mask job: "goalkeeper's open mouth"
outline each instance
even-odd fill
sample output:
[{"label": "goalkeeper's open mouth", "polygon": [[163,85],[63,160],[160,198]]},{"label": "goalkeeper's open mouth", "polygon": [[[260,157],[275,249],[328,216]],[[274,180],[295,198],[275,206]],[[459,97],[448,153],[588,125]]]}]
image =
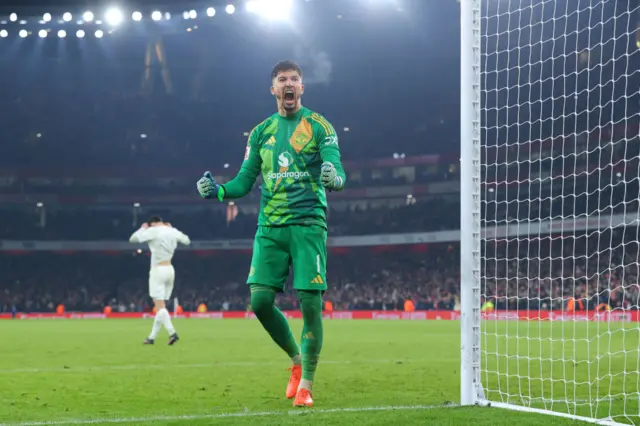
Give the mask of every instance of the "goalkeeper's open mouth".
[{"label": "goalkeeper's open mouth", "polygon": [[285,107],[295,107],[296,103],[296,99],[295,92],[293,89],[286,89],[284,93],[284,99],[283,97]]}]

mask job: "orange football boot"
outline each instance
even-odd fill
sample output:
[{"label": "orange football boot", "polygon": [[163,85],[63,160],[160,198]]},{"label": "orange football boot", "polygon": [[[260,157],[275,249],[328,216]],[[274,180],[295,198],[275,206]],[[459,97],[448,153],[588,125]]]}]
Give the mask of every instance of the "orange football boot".
[{"label": "orange football boot", "polygon": [[302,365],[294,365],[286,371],[291,371],[291,375],[287,387],[286,392],[286,396],[289,400],[295,397],[301,380],[302,372]]},{"label": "orange football boot", "polygon": [[311,391],[304,388],[301,388],[297,393],[295,398],[293,402],[293,407],[313,407],[313,401]]}]

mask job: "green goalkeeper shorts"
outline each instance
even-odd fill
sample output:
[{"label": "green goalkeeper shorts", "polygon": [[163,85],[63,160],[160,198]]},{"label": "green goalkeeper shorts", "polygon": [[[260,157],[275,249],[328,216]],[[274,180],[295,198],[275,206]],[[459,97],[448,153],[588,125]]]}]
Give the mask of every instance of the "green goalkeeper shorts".
[{"label": "green goalkeeper shorts", "polygon": [[283,291],[291,266],[293,271],[293,288],[299,290],[318,290],[323,291],[327,290],[326,278],[327,232],[323,227],[316,225],[291,225],[279,227],[259,226],[255,237],[252,260],[247,284],[259,284],[274,287],[279,291]]}]

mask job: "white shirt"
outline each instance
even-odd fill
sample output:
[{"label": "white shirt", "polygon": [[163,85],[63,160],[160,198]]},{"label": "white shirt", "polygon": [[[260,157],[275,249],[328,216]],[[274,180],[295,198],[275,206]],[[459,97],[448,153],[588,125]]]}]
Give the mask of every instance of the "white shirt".
[{"label": "white shirt", "polygon": [[129,240],[132,243],[147,243],[151,252],[151,267],[163,262],[171,261],[178,243],[185,245],[189,245],[191,241],[188,236],[175,228],[164,226],[151,226],[147,228],[138,230],[132,234]]}]

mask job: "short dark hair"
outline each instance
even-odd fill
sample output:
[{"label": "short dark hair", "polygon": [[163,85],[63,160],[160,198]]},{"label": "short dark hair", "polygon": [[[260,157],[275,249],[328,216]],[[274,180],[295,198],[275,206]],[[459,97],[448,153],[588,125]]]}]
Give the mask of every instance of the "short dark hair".
[{"label": "short dark hair", "polygon": [[153,225],[151,224],[163,222],[162,218],[160,216],[156,215],[154,215],[149,218],[147,222],[148,225]]},{"label": "short dark hair", "polygon": [[289,60],[284,60],[278,62],[274,67],[271,74],[271,78],[272,80],[277,77],[279,73],[287,71],[294,71],[298,73],[302,78],[303,74],[299,65],[293,61]]}]

